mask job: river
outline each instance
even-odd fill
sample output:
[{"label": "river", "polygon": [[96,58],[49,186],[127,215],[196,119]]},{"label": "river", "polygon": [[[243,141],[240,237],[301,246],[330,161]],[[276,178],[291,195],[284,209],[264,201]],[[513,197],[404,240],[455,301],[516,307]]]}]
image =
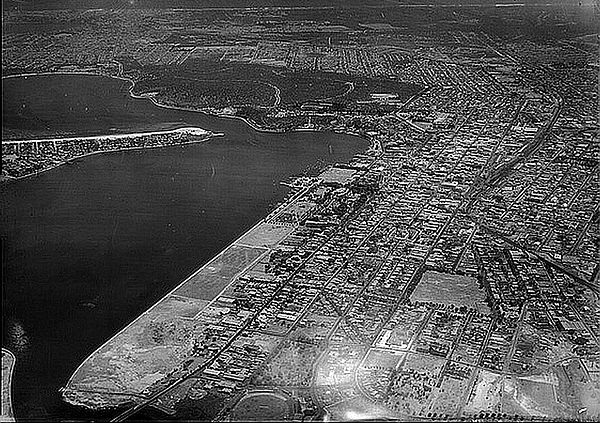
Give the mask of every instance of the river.
[{"label": "river", "polygon": [[191,125],[226,134],[203,143],[157,149],[109,153],[83,158],[33,177],[1,183],[1,202],[3,345],[18,357],[13,380],[13,403],[17,419],[61,419],[102,418],[100,413],[91,414],[64,404],[58,391],[85,357],[270,211],[288,192],[279,182],[294,175],[313,174],[329,163],[344,162],[367,147],[366,141],[353,136],[331,133],[300,132],[283,134],[257,132],[240,120],[160,108],[145,99],[132,99],[128,94],[128,82],[103,77],[54,75],[3,80],[3,131],[25,131],[39,139],[52,134],[89,135],[131,131],[137,132]]}]

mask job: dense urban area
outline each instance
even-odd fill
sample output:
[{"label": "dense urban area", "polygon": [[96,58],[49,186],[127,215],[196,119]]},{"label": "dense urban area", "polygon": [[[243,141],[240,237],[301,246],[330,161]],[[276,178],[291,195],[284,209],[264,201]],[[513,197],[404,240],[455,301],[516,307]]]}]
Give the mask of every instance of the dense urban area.
[{"label": "dense urban area", "polygon": [[[84,72],[128,78],[135,83],[134,93],[150,96],[156,103],[240,117],[262,130],[326,130],[359,134],[371,142],[368,151],[313,176],[294,179],[287,199],[268,216],[90,356],[62,390],[66,402],[93,409],[114,409],[117,422],[149,408],[159,410],[163,419],[248,420],[461,419],[493,421],[536,420],[597,420],[600,415],[600,160],[598,88],[599,62],[598,5],[559,1],[554,5],[495,6],[415,7],[404,1],[359,7],[128,8],[116,2],[110,8],[33,11],[6,9],[3,18],[3,76],[44,72]],[[3,142],[3,175],[20,176],[52,166],[61,150],[73,155],[115,148],[110,141]],[[163,143],[151,135],[126,142],[133,147]],[[181,131],[164,143],[185,142],[189,135]]]}]

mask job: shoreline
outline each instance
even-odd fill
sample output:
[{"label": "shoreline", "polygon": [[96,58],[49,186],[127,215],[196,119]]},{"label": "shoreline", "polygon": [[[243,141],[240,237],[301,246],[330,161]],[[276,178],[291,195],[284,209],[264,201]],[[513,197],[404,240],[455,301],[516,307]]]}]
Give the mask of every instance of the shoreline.
[{"label": "shoreline", "polygon": [[256,132],[272,134],[282,134],[294,132],[328,132],[353,136],[360,138],[373,145],[372,141],[363,135],[352,131],[340,131],[320,129],[304,128],[298,128],[290,130],[280,130],[265,128],[260,126],[248,118],[224,113],[220,113],[206,109],[196,109],[189,107],[171,105],[162,103],[157,100],[153,94],[138,94],[134,93],[136,83],[133,79],[123,76],[120,63],[119,63],[121,71],[119,75],[114,75],[82,71],[66,72],[68,71],[49,72],[51,71],[25,73],[2,76],[2,80],[7,79],[25,78],[29,77],[61,75],[67,76],[72,75],[89,76],[110,78],[128,82],[130,86],[128,90],[130,96],[135,99],[143,99],[151,101],[157,107],[164,109],[198,113],[219,118],[240,120]]},{"label": "shoreline", "polygon": [[[15,420],[12,402],[12,379],[16,362],[16,357],[11,351],[5,348],[2,348],[2,356],[3,354],[2,365],[2,412],[0,421],[5,422],[14,422]],[[4,357],[5,353],[8,357],[8,374],[6,375],[4,371],[5,369],[5,362]]]},{"label": "shoreline", "polygon": [[196,135],[201,136],[206,135],[223,136],[223,133],[213,133],[198,127],[188,127],[190,126],[175,129],[155,131],[130,133],[117,134],[101,135],[77,136],[37,139],[39,138],[31,138],[20,140],[10,140],[2,141],[2,144],[10,145],[12,144],[33,143],[55,142],[74,141],[110,140],[115,140],[157,135],[182,134]]},{"label": "shoreline", "polygon": [[[126,147],[114,149],[97,151],[76,156],[60,162],[54,165],[39,171],[16,177],[8,176],[1,176],[0,183],[12,182],[34,177],[55,169],[78,160],[97,155],[120,152],[123,151],[149,150],[162,148],[175,147],[206,142],[216,137],[225,135],[221,133],[210,133],[210,135],[206,138],[198,140],[184,142],[175,144],[150,146],[130,147]],[[96,138],[106,138],[104,137],[93,137]],[[37,142],[37,140],[33,140],[32,142]]]},{"label": "shoreline", "polygon": [[[264,224],[268,222],[269,218],[275,217],[282,212],[286,208],[282,206],[288,202],[293,202],[314,185],[310,184],[299,191],[285,203],[280,204],[270,212],[246,230],[205,263],[194,270],[172,289],[166,293],[149,307],[113,335],[87,356],[72,373],[65,385],[59,391],[62,395],[71,388],[68,387],[78,372],[86,363],[90,359],[128,329],[133,326],[140,320],[172,295],[192,278],[204,269],[208,267],[228,250],[236,246],[245,236]],[[62,400],[71,405],[94,411],[104,411],[113,410],[117,411],[124,406],[104,407],[93,408],[81,403],[76,403],[68,401],[63,396]],[[235,276],[210,300],[198,311],[197,315],[205,309],[217,301],[222,293],[226,291],[236,280]],[[271,248],[266,247],[260,255],[243,269],[236,274],[241,274],[262,258]],[[132,396],[132,394],[124,393],[122,395]],[[108,396],[115,394],[107,392]],[[78,392],[77,388],[71,391]]]},{"label": "shoreline", "polygon": [[32,77],[41,76],[64,75],[66,76],[71,75],[91,76],[111,78],[123,81],[129,82],[130,86],[128,90],[130,96],[135,99],[145,99],[150,101],[156,106],[165,109],[182,111],[198,113],[202,113],[209,116],[213,116],[223,118],[237,119],[242,121],[254,130],[258,132],[269,133],[279,133],[292,132],[297,130],[287,131],[270,129],[266,128],[262,128],[255,123],[244,117],[220,113],[211,112],[204,109],[196,109],[189,107],[171,105],[162,103],[157,100],[153,94],[138,94],[134,93],[136,83],[133,79],[122,76],[122,68],[119,75],[107,75],[99,73],[81,71],[69,72],[64,71],[54,72],[37,72],[17,74],[2,76],[2,79],[11,79]]},{"label": "shoreline", "polygon": [[[203,114],[210,117],[240,120],[255,132],[270,134],[277,134],[311,132],[326,132],[356,137],[368,143],[367,150],[374,148],[381,151],[381,145],[377,140],[352,131],[344,131],[307,128],[298,128],[291,130],[277,130],[260,127],[254,122],[245,117],[213,112],[186,107],[169,105],[160,102],[151,94],[134,94],[135,80],[119,75],[111,75],[82,71],[70,72],[60,71],[58,72],[38,72],[15,74],[2,76],[1,80],[33,77],[62,75],[67,76],[87,76],[109,78],[124,81],[129,83],[128,93],[131,98],[149,100],[154,106],[164,109]],[[172,146],[204,142],[214,137],[227,135],[223,133],[214,133],[203,128],[187,126],[163,131],[155,131],[127,134],[115,134],[49,139],[38,139],[32,138],[28,139],[3,141],[2,143],[13,144],[35,142],[45,142],[77,140],[89,140],[103,138],[114,139],[148,135],[176,133],[186,129],[200,130],[209,135],[209,139],[174,144],[143,147],[132,147],[99,151],[73,157],[42,170],[17,177],[7,176],[0,176],[0,183],[22,180],[36,176],[82,158],[104,153],[161,148]],[[122,66],[119,62],[120,72],[122,74]]]},{"label": "shoreline", "polygon": [[[293,132],[327,132],[341,134],[356,137],[367,143],[365,150],[377,147],[378,143],[373,137],[366,137],[360,134],[338,131],[304,128],[282,131],[260,128],[253,122],[244,117],[215,113],[183,107],[166,105],[159,102],[151,95],[139,95],[134,93],[135,81],[121,76],[108,75],[90,72],[44,72],[36,73],[11,75],[1,78],[16,78],[32,76],[77,75],[111,78],[129,82],[130,86],[128,92],[132,98],[141,99],[148,99],[157,107],[188,112],[201,113],[207,116],[222,118],[238,119],[245,123],[249,128],[259,133],[282,134]],[[65,399],[64,395],[69,389],[69,385],[79,370],[84,366],[86,362],[103,348],[108,345],[118,336],[136,323],[144,316],[152,310],[195,275],[219,257],[230,248],[234,246],[245,236],[257,227],[265,222],[273,215],[281,212],[281,207],[277,206],[270,212],[236,238],[206,263],[200,266],[157,301],[110,337],[86,357],[72,373],[68,381],[60,390],[62,401],[88,410],[115,410],[121,407],[92,407],[88,405],[73,403]],[[75,157],[44,170],[10,180],[17,180],[31,177],[56,168],[64,164],[82,158],[97,154],[102,154],[127,150],[141,150],[155,148],[173,147],[189,143],[180,143],[164,146],[138,147],[99,151]],[[211,302],[219,296],[230,284],[226,285],[221,292],[217,294]],[[203,140],[188,142],[193,143],[208,141],[213,137]],[[301,190],[297,195],[304,192],[306,188]],[[101,138],[104,136],[97,136],[93,138]]]}]

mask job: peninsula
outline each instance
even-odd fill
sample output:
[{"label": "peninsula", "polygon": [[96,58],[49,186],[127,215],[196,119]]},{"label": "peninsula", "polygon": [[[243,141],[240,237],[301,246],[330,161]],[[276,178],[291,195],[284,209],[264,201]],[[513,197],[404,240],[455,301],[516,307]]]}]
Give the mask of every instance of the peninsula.
[{"label": "peninsula", "polygon": [[223,135],[193,127],[186,127],[172,130],[138,133],[75,137],[42,139],[10,140],[2,141],[2,178],[22,178],[43,172],[77,159],[94,154],[119,151],[152,148],[203,142],[213,137]]}]

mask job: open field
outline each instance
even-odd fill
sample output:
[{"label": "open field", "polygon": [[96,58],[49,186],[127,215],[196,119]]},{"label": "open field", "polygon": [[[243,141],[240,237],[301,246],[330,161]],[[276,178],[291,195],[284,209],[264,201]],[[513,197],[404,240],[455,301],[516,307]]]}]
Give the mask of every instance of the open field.
[{"label": "open field", "polygon": [[359,365],[363,354],[363,348],[359,346],[352,346],[334,350],[328,350],[324,356],[319,360],[316,369],[316,377],[313,385],[320,387],[331,385],[335,386],[350,385],[354,384],[354,377],[355,371]]},{"label": "open field", "polygon": [[487,412],[499,412],[501,408],[501,401],[504,377],[500,375],[484,370],[480,370],[475,383],[465,407],[465,413],[475,413],[480,411]]},{"label": "open field", "polygon": [[276,355],[258,371],[254,377],[253,384],[260,386],[282,386],[309,387],[312,375],[312,368],[319,352],[319,346],[312,344],[290,340],[286,340]]},{"label": "open field", "polygon": [[243,236],[237,243],[243,245],[270,248],[277,244],[284,238],[292,232],[293,228],[286,226],[267,223],[262,223],[254,229]]},{"label": "open field", "polygon": [[458,307],[463,306],[468,306],[474,308],[480,312],[489,312],[489,309],[485,302],[485,296],[484,291],[478,288],[477,280],[471,277],[459,275],[454,275],[432,271],[427,271],[423,275],[415,290],[411,296],[411,301],[430,302],[453,305]]},{"label": "open field", "polygon": [[599,415],[598,400],[600,396],[600,382],[588,378],[581,369],[577,359],[557,366],[550,371],[525,377],[507,376],[480,370],[472,389],[464,410],[465,415],[481,415],[481,413],[494,413],[501,415],[513,416],[517,415],[524,418],[541,417],[559,417],[567,419],[576,414],[591,418]]},{"label": "open field", "polygon": [[361,367],[366,368],[372,367],[379,368],[390,369],[394,369],[398,366],[399,362],[403,357],[405,353],[392,352],[383,350],[371,349],[367,354],[363,362]]},{"label": "open field", "polygon": [[182,296],[207,300],[214,298],[234,277],[254,261],[258,257],[266,251],[260,248],[253,248],[233,245],[202,268],[199,272],[195,274],[184,284],[175,291],[175,294]]},{"label": "open field", "polygon": [[469,367],[467,375],[467,378],[459,379],[444,376],[440,387],[436,388],[435,398],[429,412],[433,415],[440,416],[457,417],[463,399],[466,394],[469,387],[469,378],[471,369]]},{"label": "open field", "polygon": [[352,169],[336,168],[334,167],[322,173],[318,176],[326,183],[333,183],[342,184],[342,185],[352,179],[356,175],[357,171]]},{"label": "open field", "polygon": [[172,363],[183,359],[189,351],[191,335],[195,327],[190,318],[204,308],[207,302],[202,300],[197,300],[170,295],[113,338],[82,364],[79,370],[69,382],[65,396],[75,401],[79,396],[77,390],[91,389],[100,392],[107,393],[89,402],[99,401],[99,406],[108,407],[121,403],[124,396],[137,397],[144,389],[163,377],[172,369]]},{"label": "open field", "polygon": [[280,421],[289,417],[292,412],[292,408],[288,398],[276,391],[255,391],[249,393],[237,403],[232,413],[232,420],[237,421]]}]

